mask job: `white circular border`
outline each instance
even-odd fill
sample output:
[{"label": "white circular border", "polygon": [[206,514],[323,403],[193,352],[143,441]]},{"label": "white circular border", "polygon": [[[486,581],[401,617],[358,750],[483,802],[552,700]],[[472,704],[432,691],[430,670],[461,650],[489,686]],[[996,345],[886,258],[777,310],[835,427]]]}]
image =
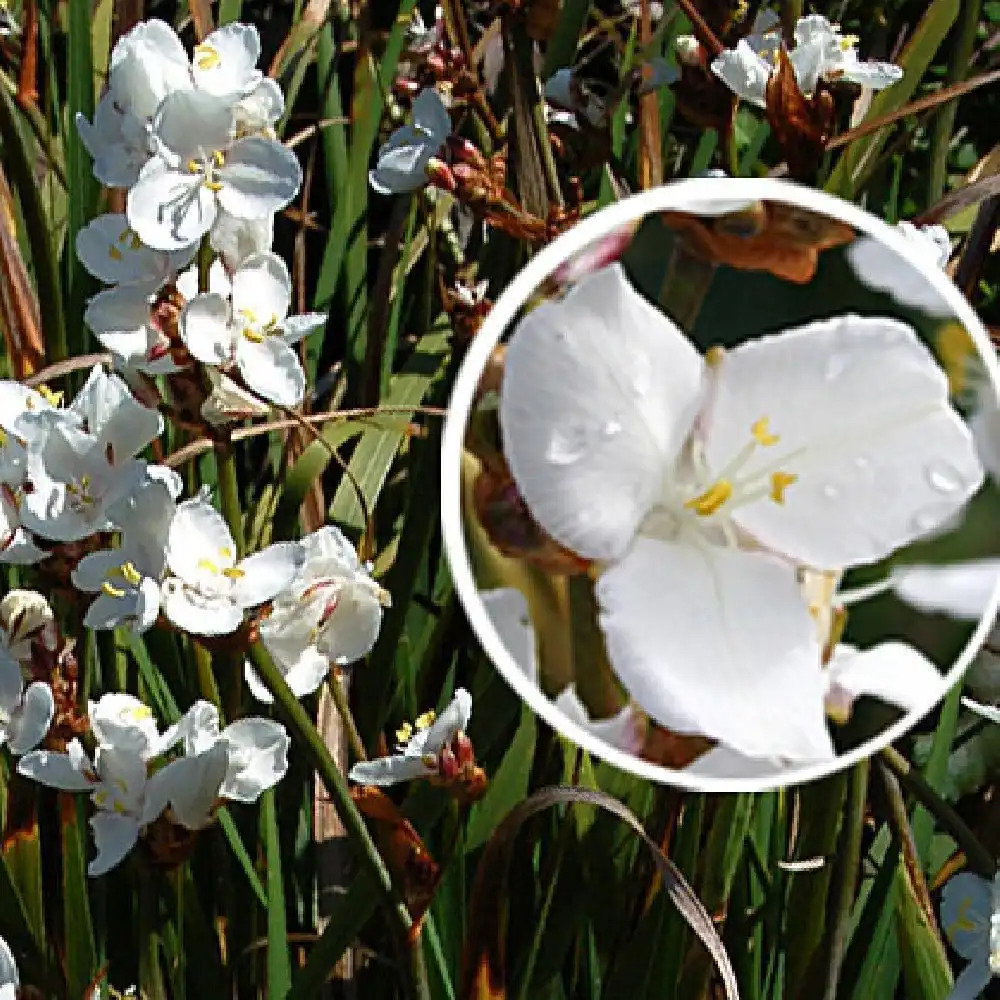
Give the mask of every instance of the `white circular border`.
[{"label": "white circular border", "polygon": [[770,200],[779,201],[837,219],[883,242],[919,270],[944,298],[971,335],[995,390],[1000,397],[1000,366],[984,327],[970,305],[942,270],[913,256],[910,242],[893,227],[864,210],[832,195],[787,181],[767,178],[699,178],[674,182],[621,200],[585,219],[540,251],[514,278],[492,308],[472,342],[454,383],[442,443],[441,513],[445,548],[457,592],[476,636],[507,683],[550,727],[601,759],[639,777],[693,791],[716,792],[762,791],[818,779],[853,765],[900,737],[943,698],[947,691],[957,683],[985,641],[1000,604],[1000,580],[975,631],[951,669],[943,676],[941,689],[932,702],[912,712],[873,739],[825,764],[790,769],[756,779],[726,779],[676,770],[648,762],[608,745],[566,717],[521,670],[502,642],[480,598],[465,543],[461,494],[461,460],[465,431],[479,379],[491,353],[528,297],[566,260],[609,232],[653,213],[687,209],[705,213],[706,202]]}]

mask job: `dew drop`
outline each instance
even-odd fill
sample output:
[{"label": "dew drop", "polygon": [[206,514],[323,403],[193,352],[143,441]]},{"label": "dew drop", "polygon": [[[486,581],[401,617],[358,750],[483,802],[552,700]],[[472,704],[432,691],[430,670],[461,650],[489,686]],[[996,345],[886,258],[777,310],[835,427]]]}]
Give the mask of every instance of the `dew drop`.
[{"label": "dew drop", "polygon": [[555,430],[551,435],[545,455],[546,459],[553,464],[562,465],[569,465],[578,461],[583,455],[587,446],[589,436],[585,427],[580,425]]},{"label": "dew drop", "polygon": [[821,492],[824,497],[829,500],[836,500],[840,495],[840,489],[836,485],[829,483],[822,485]]},{"label": "dew drop", "polygon": [[609,438],[614,437],[621,433],[622,429],[622,424],[617,420],[613,419],[606,422],[603,427],[603,434]]},{"label": "dew drop", "polygon": [[823,377],[828,381],[832,381],[837,379],[841,376],[848,366],[850,362],[849,356],[843,355],[833,354],[825,360],[823,372]]},{"label": "dew drop", "polygon": [[943,525],[954,515],[955,511],[953,504],[949,503],[935,503],[920,509],[913,515],[910,526],[911,531],[919,534],[923,534],[939,528]]},{"label": "dew drop", "polygon": [[941,461],[928,466],[925,472],[927,481],[931,488],[940,493],[954,493],[962,487],[962,478],[959,472],[949,463]]}]

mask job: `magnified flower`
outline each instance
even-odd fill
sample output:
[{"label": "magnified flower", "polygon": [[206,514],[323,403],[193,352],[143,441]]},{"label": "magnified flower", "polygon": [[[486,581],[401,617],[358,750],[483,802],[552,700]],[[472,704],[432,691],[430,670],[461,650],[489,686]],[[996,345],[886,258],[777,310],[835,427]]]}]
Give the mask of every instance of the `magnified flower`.
[{"label": "magnified flower", "polygon": [[369,174],[370,184],[376,192],[387,195],[405,193],[417,190],[428,182],[427,168],[431,160],[438,155],[451,132],[451,120],[442,100],[434,88],[426,88],[414,99],[411,123],[396,130],[379,150],[375,167]]},{"label": "magnified flower", "polygon": [[303,562],[302,548],[296,543],[275,543],[238,562],[233,539],[224,519],[207,501],[197,496],[180,504],[167,532],[166,559],[169,574],[162,584],[161,600],[164,612],[178,627],[199,635],[225,635],[235,631],[242,625],[245,610],[263,603],[287,586]]},{"label": "magnified flower", "polygon": [[397,732],[398,744],[397,752],[389,756],[356,763],[349,773],[350,780],[366,785],[385,786],[420,778],[455,778],[466,765],[475,765],[465,731],[471,716],[471,697],[465,689],[459,688],[447,708],[436,718],[434,712],[425,713],[412,725],[406,724]]},{"label": "magnified flower", "polygon": [[811,616],[796,579],[795,565],[836,570],[877,561],[949,518],[980,485],[983,476],[968,431],[949,405],[946,377],[909,327],[889,318],[848,316],[820,321],[701,358],[673,323],[636,293],[617,265],[583,279],[560,301],[543,303],[522,321],[508,345],[500,411],[504,448],[513,476],[533,516],[557,541],[584,557],[606,563],[595,590],[611,665],[635,700],[665,729],[708,736],[750,756],[815,761],[833,756],[823,708],[827,685]]},{"label": "magnified flower", "polygon": [[1000,875],[989,881],[969,872],[958,872],[945,885],[941,897],[940,915],[944,933],[957,953],[969,963],[959,976],[947,1000],[975,1000],[987,986],[994,975],[1000,974]]}]

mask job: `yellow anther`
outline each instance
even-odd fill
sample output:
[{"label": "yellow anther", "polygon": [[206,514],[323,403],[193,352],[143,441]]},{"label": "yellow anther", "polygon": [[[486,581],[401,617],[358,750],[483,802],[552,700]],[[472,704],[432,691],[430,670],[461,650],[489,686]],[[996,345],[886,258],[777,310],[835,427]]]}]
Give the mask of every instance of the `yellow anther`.
[{"label": "yellow anther", "polygon": [[198,45],[194,49],[194,53],[196,57],[196,65],[201,70],[206,70],[211,69],[219,65],[221,61],[219,54],[212,46],[203,43]]},{"label": "yellow anther", "polygon": [[[154,717],[152,711],[147,705],[140,705],[132,708],[127,713],[130,718],[136,721]],[[117,779],[119,785],[123,792],[127,791],[127,784],[121,779]]]},{"label": "yellow anther", "polygon": [[685,501],[684,506],[695,511],[700,516],[708,516],[715,513],[732,495],[732,486],[729,481],[721,479],[708,488],[705,492],[698,496]]},{"label": "yellow anther", "polygon": [[755,440],[762,446],[771,446],[775,444],[779,441],[779,436],[772,434],[769,429],[769,419],[766,415],[755,421],[751,428],[751,432]]},{"label": "yellow anther", "polygon": [[221,167],[224,165],[225,159],[224,153],[220,150],[215,150],[212,154],[212,158],[214,162],[217,167]]},{"label": "yellow anther", "polygon": [[106,580],[102,585],[101,590],[108,596],[116,598],[121,598],[125,597],[126,592],[122,589],[114,586],[110,581]]},{"label": "yellow anther", "polygon": [[121,250],[117,245],[111,244],[108,250],[109,257],[114,260],[119,261],[123,260],[123,254]]},{"label": "yellow anther", "polygon": [[749,11],[749,0],[738,0],[735,11],[734,17],[736,21],[744,21]]},{"label": "yellow anther", "polygon": [[83,489],[86,490],[89,488],[91,481],[89,475],[85,475],[80,478],[80,484]]},{"label": "yellow anther", "polygon": [[44,384],[37,387],[37,390],[42,397],[53,406],[57,407],[61,405],[63,398],[63,393],[60,391],[54,391]]},{"label": "yellow anther", "polygon": [[706,364],[710,367],[716,367],[723,360],[725,353],[724,347],[714,346],[706,350],[705,359]]},{"label": "yellow anther", "polygon": [[772,474],[771,479],[771,486],[770,497],[775,503],[784,504],[784,494],[788,486],[792,485],[798,479],[797,475],[785,472],[779,471]]},{"label": "yellow anther", "polygon": [[130,245],[132,250],[137,251],[143,248],[144,244],[138,234],[131,230]]},{"label": "yellow anther", "polygon": [[416,719],[414,724],[417,731],[422,731],[428,729],[434,722],[436,718],[436,714],[433,710],[429,710],[421,715]]},{"label": "yellow anther", "polygon": [[217,181],[204,181],[205,185],[210,191],[215,192],[222,190],[223,185]]},{"label": "yellow anther", "polygon": [[126,811],[125,805],[116,799],[112,807],[113,811],[118,814],[124,814]]},{"label": "yellow anther", "polygon": [[265,336],[252,328],[247,327],[242,330],[244,336],[253,343],[261,343],[265,341]]},{"label": "yellow anther", "polygon": [[850,34],[841,37],[839,44],[842,51],[847,51],[855,47],[859,43],[860,39],[857,35]]},{"label": "yellow anther", "polygon": [[132,562],[126,562],[122,563],[118,571],[125,580],[133,586],[137,586],[141,583],[142,577]]},{"label": "yellow anther", "polygon": [[413,727],[409,722],[405,722],[397,730],[395,735],[398,743],[403,744],[408,743],[413,734]]},{"label": "yellow anther", "polygon": [[237,313],[242,319],[251,324],[257,324],[257,319],[256,314],[251,308],[242,308],[237,311]]},{"label": "yellow anther", "polygon": [[231,547],[225,546],[219,549],[219,553],[221,557],[225,559],[229,559],[233,557],[234,553]]},{"label": "yellow anther", "polygon": [[958,930],[968,932],[976,930],[976,924],[968,917],[968,912],[971,906],[972,901],[970,897],[967,897],[961,901],[956,919],[947,926],[946,932],[949,937],[952,937],[954,932]]},{"label": "yellow anther", "polygon": [[195,174],[200,172],[200,166],[197,160],[192,158],[188,160],[186,164],[186,168],[189,173]]},{"label": "yellow anther", "polygon": [[955,396],[967,387],[970,366],[969,361],[977,357],[977,349],[964,325],[958,322],[950,322],[941,328],[936,335],[937,352],[948,378],[950,393]]},{"label": "yellow anther", "polygon": [[246,572],[236,567],[230,567],[222,570],[222,575],[234,580],[243,578]]},{"label": "yellow anther", "polygon": [[0,448],[5,447],[9,441],[7,433],[0,427]]},{"label": "yellow anther", "polygon": [[218,566],[213,561],[206,558],[200,558],[197,564],[197,568],[213,573],[218,574],[220,571]]}]

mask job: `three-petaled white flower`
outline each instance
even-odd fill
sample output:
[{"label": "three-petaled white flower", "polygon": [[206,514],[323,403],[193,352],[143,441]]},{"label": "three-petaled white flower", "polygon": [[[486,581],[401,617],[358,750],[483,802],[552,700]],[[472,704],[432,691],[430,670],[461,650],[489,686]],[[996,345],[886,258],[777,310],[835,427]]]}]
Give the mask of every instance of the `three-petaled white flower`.
[{"label": "three-petaled white flower", "polygon": [[436,776],[439,772],[439,756],[459,735],[464,733],[471,717],[471,697],[466,689],[458,688],[447,708],[437,717],[434,712],[429,712],[417,719],[414,725],[404,725],[397,733],[399,744],[397,752],[388,756],[356,763],[349,773],[350,780],[367,785],[386,786],[405,781]]},{"label": "three-petaled white flower", "polygon": [[596,594],[611,664],[630,694],[660,724],[675,731],[707,735],[748,756],[794,760],[829,759],[833,752],[823,713],[828,681],[821,667],[821,644],[797,580],[797,566],[836,570],[877,561],[948,519],[980,485],[983,474],[967,430],[948,402],[946,377],[909,327],[889,318],[846,316],[816,322],[702,358],[673,323],[636,293],[617,264],[584,278],[560,301],[543,303],[522,321],[508,345],[500,408],[504,450],[517,486],[538,524],[563,545],[600,565]]},{"label": "three-petaled white flower", "polygon": [[[904,71],[895,65],[881,62],[861,62],[858,57],[856,37],[840,35],[839,29],[820,14],[799,18],[794,31],[795,45],[788,53],[799,87],[804,94],[812,94],[820,80],[845,80],[875,89],[882,89],[901,79]],[[711,69],[742,99],[762,108],[766,107],[766,87],[777,64],[778,53],[782,42],[779,16],[771,11],[764,11],[757,17],[750,35],[739,41],[735,49],[724,50],[712,62]]]},{"label": "three-petaled white flower", "polygon": [[959,976],[946,1000],[976,1000],[994,976],[1000,974],[1000,873],[991,881],[969,872],[959,872],[945,884],[942,894],[940,913],[944,933],[958,954],[969,963]]},{"label": "three-petaled white flower", "polygon": [[[353,545],[336,527],[326,526],[300,540],[305,561],[290,585],[276,596],[271,614],[259,624],[260,638],[295,695],[302,697],[315,691],[326,677],[332,664],[349,664],[366,655],[375,644],[381,625],[383,609],[390,601],[389,594],[370,577],[370,568],[361,564]],[[273,698],[248,663],[244,671],[251,691],[259,700],[270,703]]]},{"label": "three-petaled white flower", "polygon": [[443,101],[434,88],[424,88],[413,101],[412,122],[394,131],[378,151],[376,166],[369,174],[370,184],[376,192],[387,195],[413,192],[428,183],[427,168],[433,158],[438,156],[451,131],[451,120]]},{"label": "three-petaled white flower", "polygon": [[158,412],[137,402],[122,379],[97,365],[69,408],[62,410],[45,409],[25,412],[16,427],[33,438],[29,444],[27,477],[31,488],[24,491],[20,506],[21,522],[40,536],[62,541],[75,541],[110,527],[107,508],[130,493],[144,477],[146,463],[134,457],[162,432],[162,417]]},{"label": "three-petaled white flower", "polygon": [[286,587],[305,559],[298,543],[275,543],[240,561],[236,559],[235,543],[224,519],[204,498],[197,497],[179,504],[167,532],[166,561],[169,574],[161,586],[162,609],[176,626],[199,635],[224,635],[236,631],[242,623],[246,609],[262,604]]},{"label": "three-petaled white flower", "polygon": [[277,141],[256,134],[237,138],[237,119],[231,101],[198,89],[171,93],[161,103],[151,124],[155,150],[127,195],[127,214],[130,226],[148,246],[162,250],[176,250],[196,242],[213,227],[220,210],[240,219],[261,220],[269,217],[290,203],[301,187],[302,173],[296,156]]},{"label": "three-petaled white flower", "polygon": [[317,313],[287,316],[291,301],[291,282],[285,263],[276,255],[269,252],[246,258],[232,277],[230,301],[220,294],[209,292],[195,296],[184,309],[180,323],[181,335],[191,355],[204,363],[219,366],[235,365],[246,384],[259,395],[279,405],[294,406],[301,402],[305,391],[305,374],[293,345],[326,323],[325,315]]}]

